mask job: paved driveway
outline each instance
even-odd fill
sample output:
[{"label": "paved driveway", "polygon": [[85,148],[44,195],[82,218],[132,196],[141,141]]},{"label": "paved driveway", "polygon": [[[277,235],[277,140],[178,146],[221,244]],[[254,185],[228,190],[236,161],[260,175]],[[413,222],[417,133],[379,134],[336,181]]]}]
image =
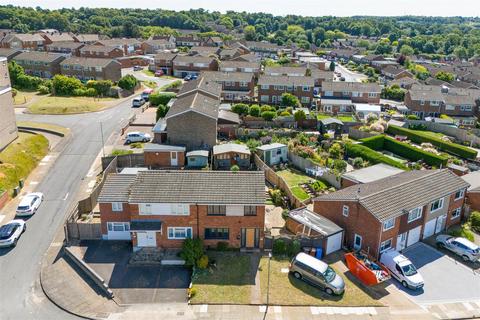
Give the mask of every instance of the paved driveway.
[{"label": "paved driveway", "polygon": [[425,285],[423,290],[414,291],[402,288],[398,281],[394,280],[395,284],[415,301],[420,304],[473,301],[480,300],[480,275],[467,267],[428,245],[423,243],[419,243],[406,249],[403,254],[408,257],[417,268],[424,279]]},{"label": "paved driveway", "polygon": [[180,266],[165,266],[154,264],[146,265],[128,264],[132,251],[131,244],[125,241],[89,241],[82,244],[87,247],[83,258],[91,267],[103,277],[118,299],[124,304],[149,303],[163,303],[186,302],[187,298],[186,291],[190,283],[191,274],[190,269]]}]

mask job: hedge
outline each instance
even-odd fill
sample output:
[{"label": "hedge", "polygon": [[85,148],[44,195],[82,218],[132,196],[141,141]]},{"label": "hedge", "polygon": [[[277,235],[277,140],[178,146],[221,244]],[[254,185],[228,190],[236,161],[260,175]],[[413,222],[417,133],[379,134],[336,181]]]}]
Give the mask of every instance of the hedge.
[{"label": "hedge", "polygon": [[166,106],[169,102],[171,99],[176,98],[176,94],[174,93],[168,92],[165,92],[161,93],[152,93],[149,97],[149,101],[151,105],[157,106],[162,105]]},{"label": "hedge", "polygon": [[397,161],[379,153],[373,150],[368,147],[361,144],[355,144],[347,143],[345,147],[346,148],[346,152],[349,157],[360,157],[365,160],[373,164],[382,163],[405,170],[409,169],[405,165]]},{"label": "hedge", "polygon": [[379,135],[371,137],[360,140],[362,144],[374,150],[386,150],[403,157],[413,161],[423,160],[426,163],[433,166],[445,166],[448,159],[445,157],[441,156],[431,153],[410,145],[410,144],[398,141],[390,137],[383,135]]},{"label": "hedge", "polygon": [[424,143],[430,143],[436,146],[441,150],[458,156],[463,158],[472,160],[476,159],[477,155],[476,151],[464,146],[457,144],[449,142],[444,141],[439,138],[433,137],[429,135],[425,134],[421,132],[416,132],[409,129],[391,125],[388,128],[387,133],[394,135],[401,135],[406,136],[412,141],[419,144]]}]

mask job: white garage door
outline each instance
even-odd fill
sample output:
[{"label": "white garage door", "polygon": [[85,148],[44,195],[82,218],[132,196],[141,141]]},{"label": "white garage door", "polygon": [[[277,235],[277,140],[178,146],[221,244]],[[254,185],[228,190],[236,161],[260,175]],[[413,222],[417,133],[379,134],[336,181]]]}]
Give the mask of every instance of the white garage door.
[{"label": "white garage door", "polygon": [[407,245],[407,247],[419,242],[421,233],[421,226],[419,226],[413,229],[408,232]]},{"label": "white garage door", "polygon": [[327,242],[326,250],[325,255],[327,255],[330,253],[340,250],[342,246],[343,232],[340,232],[338,233],[328,237]]},{"label": "white garage door", "polygon": [[423,233],[423,237],[424,239],[429,237],[433,235],[435,231],[436,220],[438,220],[435,218],[430,220],[425,224],[425,227]]}]

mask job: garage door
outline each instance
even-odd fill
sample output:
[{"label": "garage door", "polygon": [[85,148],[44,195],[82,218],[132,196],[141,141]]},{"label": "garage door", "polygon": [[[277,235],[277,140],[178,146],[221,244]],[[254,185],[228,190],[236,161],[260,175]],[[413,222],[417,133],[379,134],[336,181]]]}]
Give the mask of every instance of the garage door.
[{"label": "garage door", "polygon": [[407,247],[419,242],[421,233],[421,226],[419,226],[413,229],[408,232],[407,245]]},{"label": "garage door", "polygon": [[328,237],[325,255],[327,255],[330,253],[340,250],[342,246],[343,232],[340,232],[338,233]]},{"label": "garage door", "polygon": [[424,231],[423,233],[423,237],[424,239],[429,237],[433,235],[435,231],[436,222],[436,218],[429,220],[425,225]]}]

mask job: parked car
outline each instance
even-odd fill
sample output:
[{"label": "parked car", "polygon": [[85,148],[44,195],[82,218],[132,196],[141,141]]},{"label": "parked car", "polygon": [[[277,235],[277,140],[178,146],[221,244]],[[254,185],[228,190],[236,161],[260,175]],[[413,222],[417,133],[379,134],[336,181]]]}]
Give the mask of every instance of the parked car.
[{"label": "parked car", "polygon": [[291,261],[289,270],[296,279],[301,279],[321,288],[329,295],[342,295],[345,289],[345,284],[343,278],[336,273],[328,264],[305,253],[301,252]]},{"label": "parked car", "polygon": [[151,136],[147,133],[139,132],[131,132],[126,135],[125,140],[126,144],[129,144],[135,142],[148,142],[151,140]]},{"label": "parked car", "polygon": [[23,197],[21,201],[16,210],[17,217],[18,216],[30,216],[34,214],[38,209],[44,198],[43,194],[39,192],[35,193],[30,193]]},{"label": "parked car", "polygon": [[133,66],[133,71],[139,71],[143,70],[143,67],[136,65],[137,66]]},{"label": "parked car", "polygon": [[133,98],[132,101],[132,107],[141,107],[144,103],[145,105],[145,100],[140,96]]},{"label": "parked car", "polygon": [[25,221],[18,219],[12,221],[0,227],[0,247],[15,247],[19,239],[26,229],[26,225]]},{"label": "parked car", "polygon": [[449,250],[462,257],[463,261],[469,261],[474,262],[480,259],[480,247],[468,240],[464,238],[460,237],[455,237],[447,235],[439,235],[436,239],[436,243],[439,248],[443,248]]},{"label": "parked car", "polygon": [[183,80],[188,82],[188,81],[192,80],[191,75],[186,75],[188,76],[185,76]]},{"label": "parked car", "polygon": [[392,276],[400,282],[405,288],[415,289],[421,289],[424,285],[423,278],[409,259],[395,250],[390,250],[381,254],[380,262],[390,271]]},{"label": "parked car", "polygon": [[157,70],[156,72],[155,70],[155,75],[156,77],[160,77],[164,75],[164,72],[161,70]]},{"label": "parked car", "polygon": [[153,89],[149,88],[147,89],[146,89],[142,92],[141,97],[144,101],[149,101],[149,97],[154,91]]}]

